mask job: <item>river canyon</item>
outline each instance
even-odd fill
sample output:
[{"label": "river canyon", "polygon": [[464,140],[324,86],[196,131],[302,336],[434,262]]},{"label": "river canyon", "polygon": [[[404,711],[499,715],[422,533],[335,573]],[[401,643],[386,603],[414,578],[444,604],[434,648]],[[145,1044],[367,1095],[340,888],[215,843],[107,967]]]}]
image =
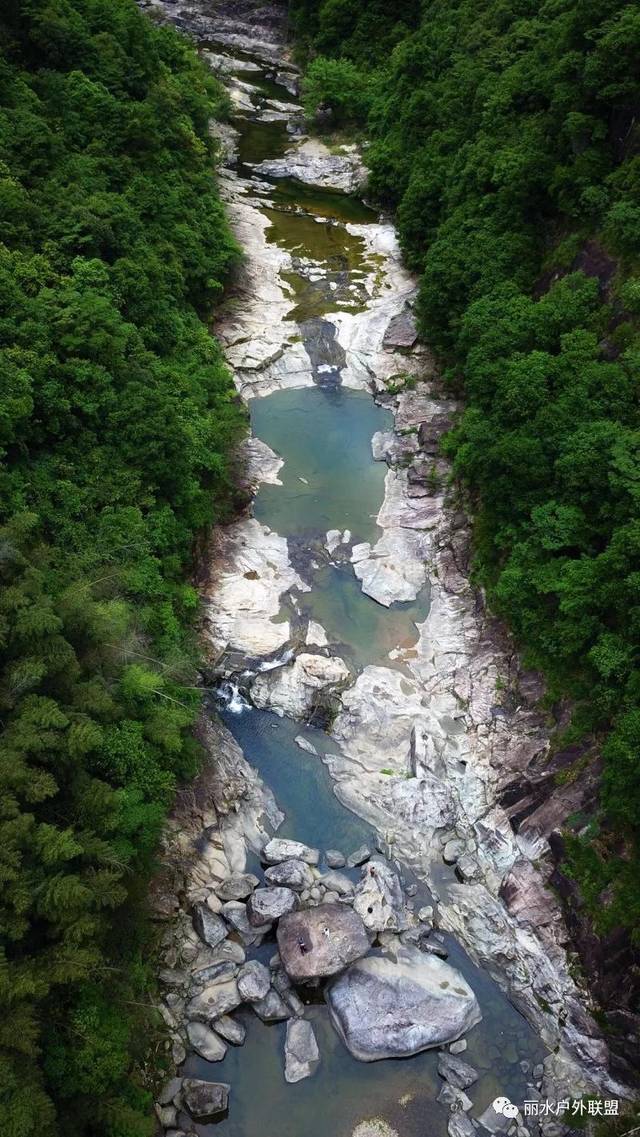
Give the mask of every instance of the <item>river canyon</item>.
[{"label": "river canyon", "polygon": [[[458,408],[441,388],[429,347],[418,341],[412,310],[417,284],[404,267],[392,222],[366,203],[366,171],[353,145],[327,145],[308,132],[298,100],[299,74],[289,55],[285,11],[277,6],[154,3],[147,8],[195,37],[204,60],[229,89],[233,109],[230,124],[212,124],[223,154],[219,183],[244,256],[214,327],[251,418],[251,434],[238,455],[236,476],[249,504],[236,520],[214,532],[199,570],[208,688],[199,731],[208,759],[196,783],[182,792],[166,836],[155,905],[165,924],[162,1013],[170,1031],[175,1074],[156,1105],[165,1132],[238,1137],[423,1137],[467,1137],[488,1132],[560,1134],[572,1126],[556,1116],[524,1116],[524,1102],[625,1093],[609,1073],[606,1047],[572,956],[560,905],[549,883],[548,848],[533,816],[515,830],[499,796],[508,775],[548,752],[549,740],[537,677],[522,671],[506,634],[491,618],[469,580],[470,529],[438,445]],[[362,1055],[338,1007],[339,983],[294,983],[283,926],[304,916],[300,955],[314,954],[303,940],[314,909],[326,911],[328,940],[346,911],[362,917],[377,978],[388,964],[455,977],[466,1011],[449,1033],[402,1059],[385,1034],[383,1052]],[[302,864],[290,913],[272,911],[256,924],[257,896],[284,885],[280,865]],[[207,1082],[231,1087],[202,1112],[195,1099]],[[497,1114],[490,1103],[502,1095],[519,1107],[512,1117]],[[454,1054],[473,1071],[453,1073],[442,1056]],[[374,1009],[360,1004],[371,1037],[377,1037]],[[272,839],[301,842],[297,857],[287,844],[281,857]],[[350,976],[364,952],[343,961]]]}]

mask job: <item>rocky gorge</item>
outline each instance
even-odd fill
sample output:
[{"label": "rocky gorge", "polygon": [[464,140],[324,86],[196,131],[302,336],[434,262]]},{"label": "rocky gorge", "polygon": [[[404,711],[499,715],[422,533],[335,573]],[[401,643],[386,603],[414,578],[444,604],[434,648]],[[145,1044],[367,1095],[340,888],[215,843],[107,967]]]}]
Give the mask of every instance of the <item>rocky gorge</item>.
[{"label": "rocky gorge", "polygon": [[[489,1132],[561,1134],[567,1127],[556,1117],[524,1117],[524,1100],[625,1096],[574,961],[562,909],[554,891],[549,820],[524,807],[514,787],[549,756],[549,732],[537,677],[523,671],[505,632],[492,619],[469,580],[470,523],[456,499],[439,445],[458,408],[441,390],[430,350],[418,341],[412,311],[417,284],[403,266],[392,224],[362,203],[366,174],[354,147],[332,149],[306,134],[282,9],[273,6],[157,3],[150,7],[195,37],[208,64],[226,82],[234,109],[231,126],[214,127],[225,159],[220,183],[244,258],[215,329],[252,417],[252,434],[237,457],[243,485],[256,500],[232,524],[215,530],[200,571],[211,697],[199,728],[208,760],[197,782],[182,792],[166,836],[155,899],[158,916],[165,921],[162,1013],[170,1031],[176,1075],[162,1090],[156,1109],[159,1124],[170,1137],[209,1132],[210,1121],[246,1137],[266,1130],[251,1093],[267,1092],[274,1134],[326,1133],[316,1097],[281,1099],[273,1078],[299,1089],[330,1075],[332,1133],[347,1137],[369,1124],[371,1134],[420,1134],[427,1105],[434,1130],[457,1137]],[[506,1092],[518,1103],[517,1117],[497,1114],[490,1102]],[[376,1091],[364,1071],[381,1062]],[[333,829],[345,838],[341,846],[329,846]],[[285,770],[276,790],[275,755]],[[264,1064],[275,1045],[279,1067]]]}]

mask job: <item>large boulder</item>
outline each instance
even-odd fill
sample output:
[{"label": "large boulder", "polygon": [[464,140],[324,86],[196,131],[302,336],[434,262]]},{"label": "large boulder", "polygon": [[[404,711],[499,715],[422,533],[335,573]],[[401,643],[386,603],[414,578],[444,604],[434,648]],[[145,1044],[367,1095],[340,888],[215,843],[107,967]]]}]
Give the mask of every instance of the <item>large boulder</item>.
[{"label": "large boulder", "polygon": [[362,1061],[410,1056],[423,1050],[451,1042],[481,1020],[481,1013],[476,997],[461,973],[435,956],[422,954],[416,947],[397,948],[394,957],[369,957],[358,961],[331,983],[326,996],[332,1023],[352,1055]]},{"label": "large boulder", "polygon": [[363,922],[351,908],[343,904],[333,903],[320,905],[311,909],[289,913],[280,920],[277,932],[278,947],[282,963],[286,971],[295,983],[334,975],[362,956],[368,951],[370,944]]},{"label": "large boulder", "polygon": [[254,166],[254,173],[261,177],[294,179],[309,185],[352,193],[362,188],[366,180],[366,171],[359,159],[356,151],[346,148],[339,154],[332,154],[326,146],[317,139],[309,139],[288,151],[283,158],[267,159]]},{"label": "large boulder", "polygon": [[302,1019],[292,1019],[287,1024],[285,1047],[285,1080],[289,1083],[295,1083],[311,1075],[317,1067],[320,1057],[319,1051],[312,1025],[309,1021]]},{"label": "large boulder", "polygon": [[230,1086],[224,1083],[217,1083],[196,1079],[184,1079],[182,1085],[184,1101],[189,1113],[196,1119],[206,1119],[227,1112]]},{"label": "large boulder", "polygon": [[247,914],[250,922],[254,927],[274,922],[287,913],[296,909],[298,905],[298,898],[295,892],[288,888],[280,886],[264,888],[258,888],[247,901]]},{"label": "large boulder", "polygon": [[293,719],[302,720],[318,705],[319,698],[326,698],[340,689],[350,677],[349,669],[342,659],[321,655],[302,653],[286,666],[259,673],[251,686],[251,699],[255,706],[262,709],[271,708]]},{"label": "large boulder", "polygon": [[262,854],[263,860],[270,865],[276,865],[294,858],[309,865],[318,865],[320,856],[319,851],[310,847],[301,842],[280,838],[272,838],[264,847]]},{"label": "large boulder", "polygon": [[265,877],[269,885],[286,887],[297,892],[301,892],[314,886],[315,878],[310,867],[305,861],[295,857],[274,865],[265,871]]}]

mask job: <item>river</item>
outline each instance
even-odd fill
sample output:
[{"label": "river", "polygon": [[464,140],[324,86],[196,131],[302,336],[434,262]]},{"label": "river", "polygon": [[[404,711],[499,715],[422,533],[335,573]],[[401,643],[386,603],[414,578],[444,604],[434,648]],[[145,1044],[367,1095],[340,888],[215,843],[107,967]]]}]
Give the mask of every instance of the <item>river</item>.
[{"label": "river", "polygon": [[[577,1027],[565,1038],[566,1016],[550,1013],[576,995],[561,951],[497,907],[500,881],[524,854],[492,800],[475,741],[483,737],[463,695],[432,681],[443,653],[459,654],[451,611],[468,633],[474,610],[468,587],[445,590],[434,547],[447,490],[441,459],[430,457],[431,478],[408,480],[407,468],[416,465],[417,429],[427,411],[444,420],[456,408],[424,382],[433,379],[433,362],[409,331],[415,283],[402,267],[392,226],[353,191],[359,165],[350,148],[328,151],[314,143],[301,160],[314,186],[277,168],[303,131],[277,9],[260,8],[253,22],[250,5],[214,9],[155,5],[198,39],[203,56],[230,87],[233,131],[223,131],[229,164],[221,182],[236,231],[248,254],[216,329],[249,408],[253,440],[246,456],[255,495],[250,513],[213,539],[204,597],[212,662],[223,682],[208,698],[207,713],[223,722],[285,817],[277,835],[348,853],[363,843],[388,852],[416,906],[440,902],[440,942],[479,998],[483,1020],[468,1033],[465,1057],[478,1071],[469,1115],[477,1120],[498,1094],[519,1104],[539,1092],[544,1075],[566,1089],[551,1053],[560,1054],[574,1093],[585,1089]],[[437,1049],[407,1059],[362,1063],[352,1058],[334,1031],[321,998],[307,994],[305,1000],[322,1058],[313,1076],[292,1086],[283,1077],[284,1023],[265,1024],[246,1006],[235,1013],[247,1028],[246,1042],[214,1064],[189,1053],[179,1074],[231,1084],[230,1111],[215,1124],[194,1125],[206,1137],[350,1137],[364,1121],[405,1137],[445,1137],[452,1114],[438,1096]],[[295,666],[310,655],[344,667],[337,679],[306,686]],[[442,860],[443,844],[463,834],[468,870]],[[487,818],[505,847],[487,854],[478,843],[479,823]],[[587,1030],[587,1056],[592,1078],[603,1056],[596,1031]],[[275,950],[273,937],[251,952],[267,963]],[[498,693],[492,696],[490,722],[502,728]],[[260,872],[255,846],[241,867]],[[491,657],[493,690],[498,691],[498,655]],[[439,725],[434,755],[429,748],[435,712]],[[390,325],[398,332],[382,345],[380,329]],[[543,974],[539,990],[531,971]]]}]

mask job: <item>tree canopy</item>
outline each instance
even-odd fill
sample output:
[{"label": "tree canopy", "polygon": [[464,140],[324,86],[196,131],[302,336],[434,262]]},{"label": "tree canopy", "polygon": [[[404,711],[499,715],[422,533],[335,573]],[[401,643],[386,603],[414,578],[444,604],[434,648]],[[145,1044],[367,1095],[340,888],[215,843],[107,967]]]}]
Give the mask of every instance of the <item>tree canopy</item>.
[{"label": "tree canopy", "polygon": [[293,23],[309,57],[305,96],[310,114],[321,104],[335,126],[365,131],[372,193],[395,210],[405,259],[421,275],[418,314],[424,336],[438,349],[452,387],[463,392],[467,409],[446,443],[456,473],[467,487],[476,517],[476,572],[494,609],[509,621],[530,663],[545,671],[552,700],[568,696],[575,708],[571,735],[598,738],[605,761],[600,816],[583,834],[587,842],[574,861],[601,929],[622,923],[640,930],[640,732],[640,471],[640,421],[638,410],[640,283],[640,177],[637,58],[640,47],[640,11],[624,0],[406,0],[399,7],[346,0],[291,0]]},{"label": "tree canopy", "polygon": [[232,501],[226,458],[245,426],[227,369],[205,324],[237,253],[216,188],[209,120],[227,109],[223,90],[208,76],[188,42],[142,15],[131,0],[5,0],[0,15],[0,569],[0,965],[2,1118],[10,1137],[82,1134],[145,1137],[154,1131],[150,1101],[136,1072],[154,1030],[146,957],[150,925],[141,915],[154,848],[177,781],[195,771],[197,753],[191,730],[198,703],[191,627],[197,596],[187,581],[194,535],[226,514]]}]

